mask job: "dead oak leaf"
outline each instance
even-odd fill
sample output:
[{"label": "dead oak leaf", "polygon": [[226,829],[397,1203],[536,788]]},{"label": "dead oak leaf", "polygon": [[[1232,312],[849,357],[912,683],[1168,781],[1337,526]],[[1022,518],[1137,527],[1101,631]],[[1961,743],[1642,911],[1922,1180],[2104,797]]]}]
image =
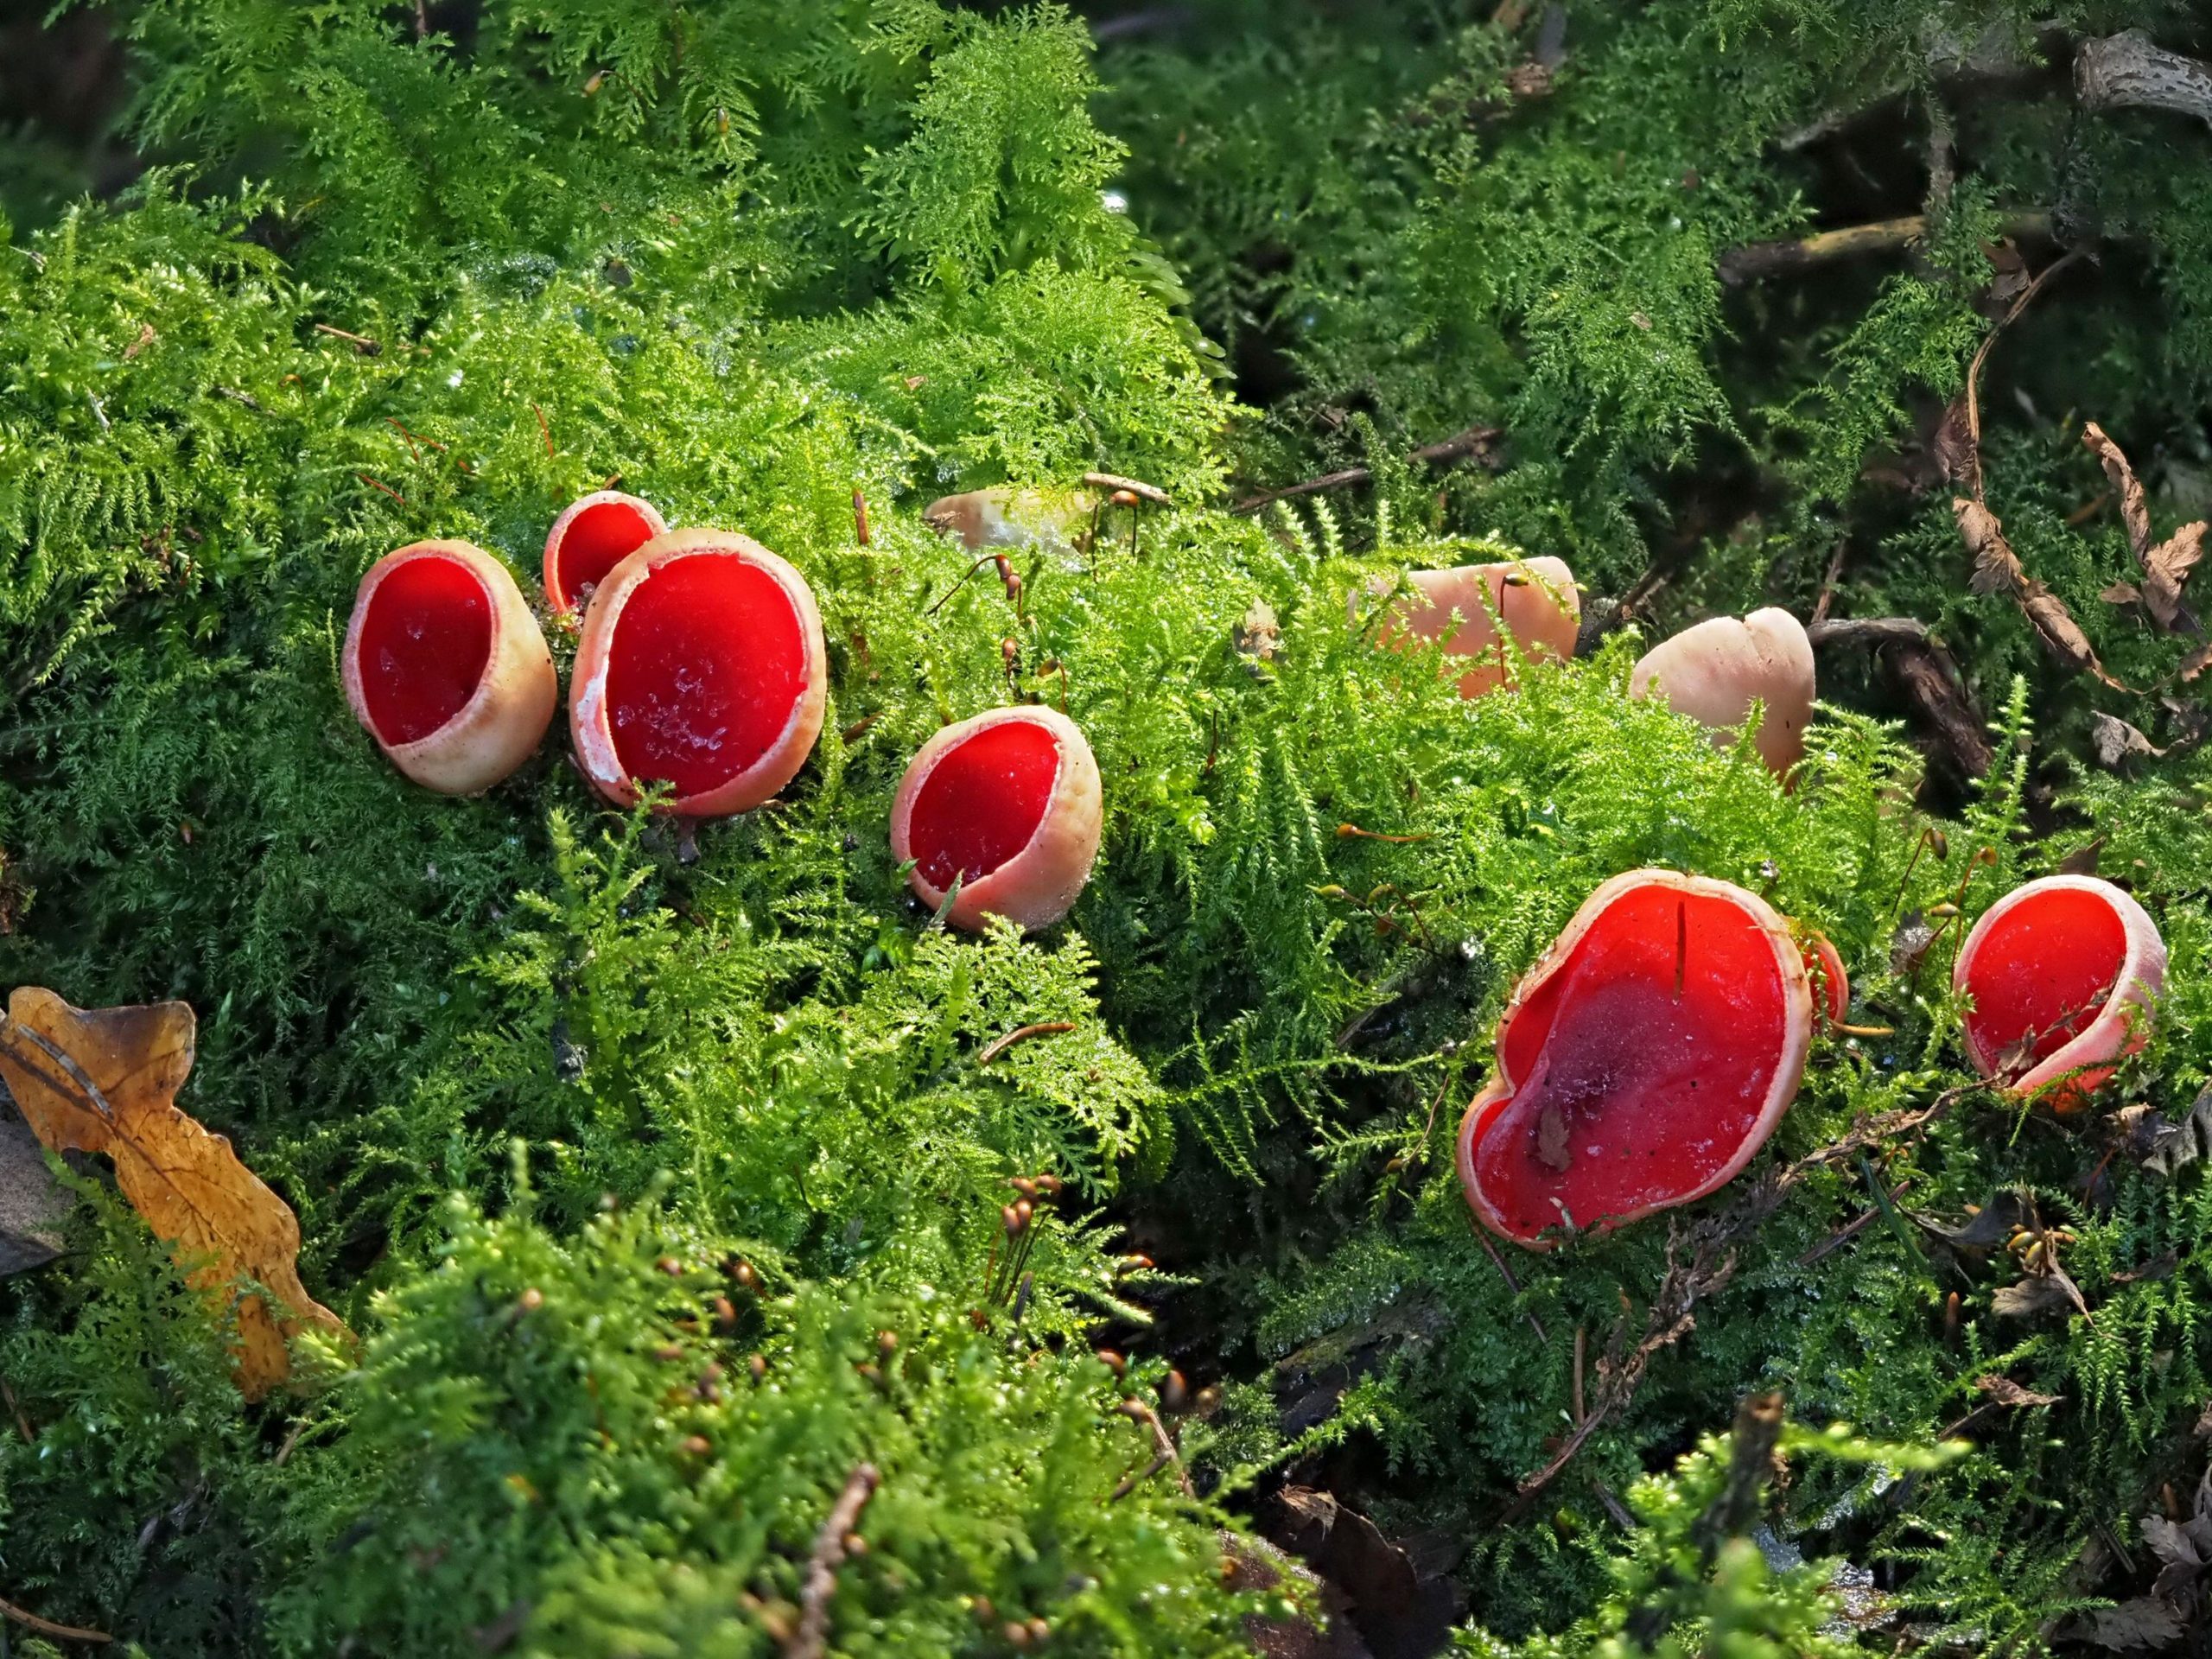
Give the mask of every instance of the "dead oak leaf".
[{"label": "dead oak leaf", "polygon": [[2114,690],[2130,690],[2106,671],[2088,639],[2063,601],[2026,571],[2004,537],[2001,522],[1982,504],[1963,498],[1954,498],[1953,508],[1963,540],[1974,562],[1970,584],[1977,594],[2010,593],[2045,645],[2061,660]]},{"label": "dead oak leaf", "polygon": [[2185,1634],[2186,1624],[2177,1609],[2156,1597],[2139,1597],[2086,1615],[2079,1633],[2089,1643],[2112,1650],[2156,1649],[2173,1645]]},{"label": "dead oak leaf", "polygon": [[2162,758],[2165,752],[2152,744],[2144,733],[2129,722],[2101,711],[2091,712],[2091,739],[2099,763],[2108,770],[2119,770],[2127,760],[2139,758]]},{"label": "dead oak leaf", "polygon": [[[2139,598],[2161,631],[2196,630],[2198,622],[2182,601],[2182,587],[2203,554],[2207,524],[2202,520],[2184,526],[2164,542],[2153,545],[2145,493],[2121,449],[2094,421],[2084,427],[2083,443],[2097,459],[2119,499],[2122,519],[2131,546],[2144,570],[2145,579]],[[2127,584],[2117,584],[2104,595],[2108,600]]]},{"label": "dead oak leaf", "polygon": [[14,991],[0,1029],[0,1069],[27,1121],[44,1145],[57,1152],[78,1150],[109,1156],[120,1189],[155,1232],[189,1266],[188,1283],[213,1296],[226,1295],[241,1275],[253,1278],[290,1313],[282,1317],[259,1295],[238,1298],[234,1365],[241,1390],[257,1399],[290,1375],[285,1337],[306,1325],[351,1340],[344,1324],[308,1294],[297,1274],[300,1230],[293,1210],[243,1164],[225,1136],[211,1132],[174,1104],[194,1058],[195,1020],[189,1005],[178,1001],[89,1011],[76,1008],[49,990],[27,986]]},{"label": "dead oak leaf", "polygon": [[2063,1396],[2032,1390],[2002,1375],[1989,1374],[1977,1377],[1975,1388],[1997,1405],[2017,1408],[2046,1406],[2059,1403]]}]

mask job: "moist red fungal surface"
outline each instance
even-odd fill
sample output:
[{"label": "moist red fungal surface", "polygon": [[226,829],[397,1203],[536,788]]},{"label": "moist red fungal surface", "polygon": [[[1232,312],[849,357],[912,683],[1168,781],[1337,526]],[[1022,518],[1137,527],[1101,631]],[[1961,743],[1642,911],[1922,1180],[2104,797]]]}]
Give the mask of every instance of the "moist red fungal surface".
[{"label": "moist red fungal surface", "polygon": [[2126,957],[2126,925],[2112,905],[2094,893],[2055,888],[2012,907],[1997,918],[1974,949],[1966,980],[1975,1006],[1967,1017],[1967,1035],[1977,1051],[2004,1073],[2022,1074],[2082,1033],[2103,1010]]},{"label": "moist red fungal surface", "polygon": [[493,621],[492,601],[477,575],[456,561],[432,555],[401,562],[378,583],[372,597],[359,641],[359,664],[364,698],[377,734],[386,745],[397,746],[422,740],[442,728],[467,705],[481,680],[492,651]]},{"label": "moist red fungal surface", "polygon": [[971,882],[999,868],[1021,851],[1034,836],[1049,804],[1059,765],[1058,744],[1050,730],[1029,720],[1017,718],[991,726],[957,745],[936,763],[915,798],[909,818],[909,842],[921,875],[937,888],[949,888],[955,877]]},{"label": "moist red fungal surface", "polygon": [[1829,1025],[1842,1023],[1848,1008],[1849,989],[1847,975],[1835,945],[1823,935],[1813,934],[1808,941],[1803,953],[1815,997],[1816,1014],[1823,1015]]},{"label": "moist red fungal surface", "polygon": [[1592,923],[1567,960],[1515,1013],[1501,1039],[1501,1067],[1518,1085],[1476,1127],[1471,1167],[1483,1195],[1516,1238],[1566,1224],[1583,1230],[1685,1199],[1713,1185],[1756,1135],[1788,1045],[1791,1005],[1772,941],[1745,912],[1726,899],[1657,886],[1627,892]]},{"label": "moist red fungal surface", "polygon": [[553,597],[560,603],[578,604],[586,587],[599,584],[616,563],[657,533],[652,524],[635,507],[620,501],[607,501],[588,507],[571,520],[560,542],[555,560],[560,591]]},{"label": "moist red fungal surface", "polygon": [[806,645],[800,619],[788,594],[767,571],[734,557],[703,555],[674,560],[658,568],[631,593],[614,626],[606,676],[608,716],[617,757],[630,778],[672,783],[681,798],[705,793],[753,766],[784,733],[806,687]]}]

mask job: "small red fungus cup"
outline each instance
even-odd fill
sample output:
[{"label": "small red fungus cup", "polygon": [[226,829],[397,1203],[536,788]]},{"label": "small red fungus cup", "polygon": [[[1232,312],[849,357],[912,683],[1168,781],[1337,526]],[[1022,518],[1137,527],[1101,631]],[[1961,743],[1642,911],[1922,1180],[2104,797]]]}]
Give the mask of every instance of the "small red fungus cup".
[{"label": "small red fungus cup", "polygon": [[1047,927],[1066,915],[1090,876],[1101,839],[1103,787],[1094,756],[1080,728],[1064,715],[1039,705],[995,709],[939,730],[918,751],[902,779],[891,813],[890,840],[894,857],[914,863],[908,880],[917,895],[934,910],[942,906],[957,876],[961,887],[947,919],[964,930],[980,931],[988,915],[1005,917],[1027,931]]},{"label": "small red fungus cup", "polygon": [[1771,1132],[1798,1090],[1811,1039],[1813,997],[1803,954],[1784,920],[1755,894],[1724,881],[1647,868],[1617,876],[1599,887],[1514,991],[1498,1027],[1497,1073],[1465,1113],[1456,1148],[1459,1173],[1474,1216],[1497,1235],[1532,1249],[1550,1249],[1553,1230],[1605,1231],[1713,1192],[1740,1173]]},{"label": "small red fungus cup", "polygon": [[[1395,603],[1376,636],[1385,648],[1406,649],[1441,639],[1444,657],[1471,660],[1457,683],[1462,698],[1477,698],[1510,682],[1515,668],[1497,624],[1502,620],[1522,663],[1545,656],[1562,660],[1573,657],[1580,626],[1580,598],[1570,568],[1558,557],[1542,556],[1525,560],[1407,573],[1413,593]],[[1350,604],[1356,620],[1360,600],[1355,594]]]},{"label": "small red fungus cup", "polygon": [[808,584],[789,563],[741,533],[687,528],[658,537],[620,561],[599,585],[585,613],[570,688],[570,730],[579,765],[601,795],[618,806],[633,805],[646,785],[665,782],[675,791],[659,809],[670,815],[703,817],[750,810],[771,798],[798,772],[819,737],[826,701],[826,655],[818,612]]},{"label": "small red fungus cup", "polygon": [[1802,954],[1814,991],[1815,1011],[1817,1021],[1831,1027],[1844,1023],[1849,1003],[1850,990],[1847,973],[1838,950],[1825,935],[1812,932],[1803,941]]},{"label": "small red fungus cup", "polygon": [[1630,673],[1630,696],[1657,696],[1670,707],[1714,730],[1716,743],[1725,744],[1744,725],[1756,701],[1764,704],[1764,714],[1755,741],[1761,758],[1773,772],[1783,777],[1802,759],[1816,690],[1812,648],[1802,626],[1789,612],[1770,607],[1741,619],[1714,617],[1664,640],[1639,659]]},{"label": "small red fungus cup", "polygon": [[560,514],[550,530],[543,553],[542,580],[547,599],[556,612],[573,612],[584,607],[594,589],[620,561],[649,541],[666,533],[668,527],[661,513],[648,502],[623,492],[602,491],[582,496]]},{"label": "small red fungus cup", "polygon": [[353,715],[404,776],[436,792],[459,796],[479,794],[511,775],[539,745],[558,702],[558,683],[545,639],[518,585],[501,562],[466,541],[438,540],[410,544],[379,559],[362,579],[343,645],[340,677]]},{"label": "small red fungus cup", "polygon": [[2120,1059],[2144,1046],[2152,1001],[2163,988],[2167,952],[2155,923],[2133,896],[2108,882],[2089,876],[2057,875],[2031,881],[2000,898],[1981,915],[1962,944],[1954,975],[1954,991],[1973,1000],[1963,1022],[1966,1047],[1975,1069],[2019,1096],[2037,1098],[2061,1112],[2078,1111],[2113,1074]]}]

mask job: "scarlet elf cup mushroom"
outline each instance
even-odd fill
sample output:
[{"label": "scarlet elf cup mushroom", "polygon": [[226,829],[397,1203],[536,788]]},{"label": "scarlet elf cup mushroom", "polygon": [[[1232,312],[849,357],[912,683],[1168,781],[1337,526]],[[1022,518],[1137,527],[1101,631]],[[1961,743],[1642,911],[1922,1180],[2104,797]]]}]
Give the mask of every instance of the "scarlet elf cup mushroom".
[{"label": "scarlet elf cup mushroom", "polygon": [[611,490],[594,493],[579,499],[557,517],[549,532],[543,554],[542,581],[548,600],[556,611],[571,612],[581,608],[616,564],[646,542],[665,533],[668,527],[662,515],[649,503],[635,496]]},{"label": "scarlet elf cup mushroom", "polygon": [[749,810],[771,798],[798,773],[819,736],[826,700],[826,656],[818,612],[808,584],[789,563],[743,534],[716,530],[685,529],[657,537],[620,561],[600,583],[585,613],[570,689],[570,729],[579,765],[601,794],[617,805],[633,804],[645,785],[665,781],[675,791],[660,809],[675,816],[710,817]]},{"label": "scarlet elf cup mushroom", "polygon": [[2151,1004],[2163,987],[2167,953],[2156,925],[2133,896],[2100,878],[2062,874],[2031,881],[1998,899],[1980,917],[1961,945],[1954,976],[1954,991],[1972,999],[1963,1024],[1966,1046],[1975,1068],[2020,1096],[2039,1097],[2061,1112],[2078,1109],[2112,1075],[2120,1059],[2144,1046]]},{"label": "scarlet elf cup mushroom", "polygon": [[386,555],[370,569],[359,584],[341,656],[341,678],[352,712],[402,773],[426,788],[454,796],[480,793],[512,774],[539,744],[558,702],[558,684],[546,641],[518,584],[501,562],[466,541],[438,540],[415,543]]},{"label": "scarlet elf cup mushroom", "polygon": [[[1522,662],[1543,655],[1564,660],[1573,654],[1580,623],[1579,594],[1569,567],[1559,557],[1543,557],[1408,573],[1406,582],[1413,591],[1395,602],[1377,633],[1378,643],[1398,649],[1441,639],[1444,657],[1469,660],[1458,683],[1462,697],[1476,698],[1510,681],[1514,668],[1498,625],[1510,634]],[[1360,600],[1355,594],[1351,607],[1356,620]]]},{"label": "scarlet elf cup mushroom", "polygon": [[962,929],[980,930],[988,914],[1003,916],[1026,929],[1045,928],[1064,917],[1089,879],[1101,836],[1102,798],[1099,769],[1080,728],[1059,712],[1039,705],[996,709],[942,728],[915,754],[893,801],[889,836],[895,858],[914,861],[909,880],[917,895],[933,909],[943,906],[957,879],[961,885],[947,920]]},{"label": "scarlet elf cup mushroom", "polygon": [[1776,775],[1784,775],[1804,756],[1806,732],[1815,699],[1815,665],[1810,643],[1802,625],[1789,612],[1770,607],[1741,618],[1713,618],[1671,637],[1644,655],[1631,670],[1630,696],[1657,696],[1672,708],[1715,730],[1717,742],[1745,722],[1756,701],[1764,708],[1755,745],[1763,760]]},{"label": "scarlet elf cup mushroom", "polygon": [[1723,881],[1651,868],[1620,874],[1599,887],[1514,991],[1498,1027],[1497,1072],[1462,1118],[1457,1165],[1470,1206],[1484,1226],[1515,1243],[1541,1249],[1548,1229],[1609,1230],[1653,1211],[1700,1198],[1733,1179],[1764,1142],[1798,1090],[1809,1044],[1814,1000],[1803,953],[1785,921],[1754,893]]}]

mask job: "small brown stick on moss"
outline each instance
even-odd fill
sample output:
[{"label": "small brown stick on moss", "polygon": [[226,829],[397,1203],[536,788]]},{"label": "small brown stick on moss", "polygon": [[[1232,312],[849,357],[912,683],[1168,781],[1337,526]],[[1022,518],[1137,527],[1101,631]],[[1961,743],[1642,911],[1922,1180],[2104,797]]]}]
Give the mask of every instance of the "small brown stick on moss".
[{"label": "small brown stick on moss", "polygon": [[378,491],[394,500],[403,506],[408,505],[406,499],[398,491],[365,473],[356,472],[354,475],[361,482]]},{"label": "small brown stick on moss", "polygon": [[4,1397],[5,1402],[24,1441],[28,1444],[35,1442],[37,1437],[11,1388],[3,1378],[0,1378],[0,1397]]},{"label": "small brown stick on moss", "polygon": [[989,1064],[1015,1045],[1036,1037],[1064,1033],[1077,1029],[1072,1021],[1045,1021],[1023,1026],[995,1039],[978,1052],[976,1061],[979,1067]]},{"label": "small brown stick on moss", "polygon": [[311,325],[315,332],[349,343],[362,356],[373,357],[380,354],[382,348],[380,342],[370,337],[345,330],[327,323],[317,322]]},{"label": "small brown stick on moss", "polygon": [[871,531],[864,493],[857,488],[851,493],[855,529],[855,538],[858,544],[866,547],[872,545]]},{"label": "small brown stick on moss", "polygon": [[[1471,427],[1448,438],[1412,451],[1410,458],[1435,466],[1447,466],[1473,456],[1487,463],[1503,434],[1503,429],[1492,426]],[[1371,483],[1373,475],[1371,468],[1361,466],[1343,469],[1286,486],[1260,493],[1236,504],[1230,511],[1239,515],[1252,513],[1281,500]]]},{"label": "small brown stick on moss", "polygon": [[541,429],[541,435],[548,457],[557,457],[557,451],[550,427],[550,422],[543,408],[534,402],[530,405]]},{"label": "small brown stick on moss", "polygon": [[1985,364],[1997,340],[2054,277],[2082,257],[2081,249],[2069,250],[2050,263],[2023,289],[1980,344],[1970,363],[1965,389],[1967,437],[1964,462],[1976,504],[1986,501],[1982,474],[1979,385]]},{"label": "small brown stick on moss", "polygon": [[1195,1489],[1173,1441],[1154,1410],[1144,1401],[1132,1397],[1122,1402],[1122,1413],[1150,1427],[1158,1453],[1146,1471],[1117,1486],[1109,1502],[1124,1497],[1150,1475],[1170,1465],[1175,1468],[1181,1491],[1186,1498],[1196,1498]]},{"label": "small brown stick on moss", "polygon": [[4,1600],[0,1600],[0,1614],[38,1633],[62,1639],[103,1645],[114,1641],[113,1636],[98,1630],[67,1626],[44,1619]]},{"label": "small brown stick on moss", "polygon": [[[1845,258],[1897,251],[1925,239],[1928,229],[1926,215],[1916,213],[1815,233],[1799,238],[1782,238],[1745,244],[1726,251],[1718,260],[1717,275],[1728,286],[1739,286],[1760,277],[1804,270]],[[2002,233],[2010,236],[2048,236],[2050,232],[2050,215],[2039,212],[2020,212],[2005,216]]]},{"label": "small brown stick on moss", "polygon": [[1090,472],[1084,474],[1081,481],[1087,486],[1110,493],[1125,491],[1164,509],[1172,505],[1171,499],[1166,492],[1154,486],[1134,479],[1103,472]]},{"label": "small brown stick on moss", "polygon": [[802,1591],[800,1619],[782,1646],[785,1659],[821,1659],[827,1644],[830,1599],[835,1591],[836,1572],[849,1556],[845,1540],[853,1533],[861,1511],[880,1484],[880,1471],[871,1464],[864,1462],[855,1466],[814,1540]]}]

